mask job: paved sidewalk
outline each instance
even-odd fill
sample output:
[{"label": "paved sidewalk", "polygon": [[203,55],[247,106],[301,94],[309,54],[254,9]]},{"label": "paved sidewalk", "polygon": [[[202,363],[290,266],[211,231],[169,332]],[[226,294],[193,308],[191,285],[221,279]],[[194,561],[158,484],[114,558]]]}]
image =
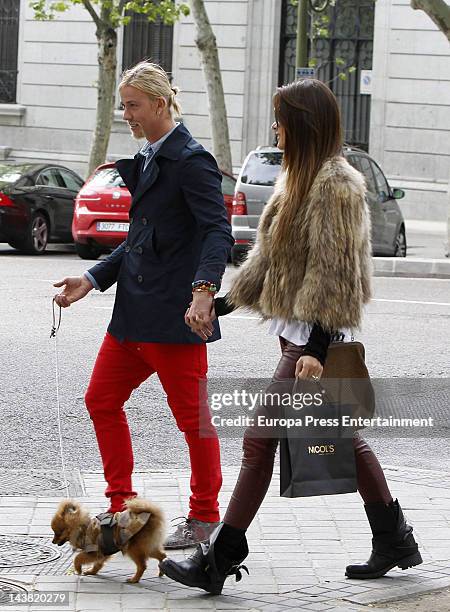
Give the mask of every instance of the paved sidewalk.
[{"label": "paved sidewalk", "polygon": [[[413,472],[386,467],[386,473],[394,495],[398,497],[408,517],[414,525],[425,563],[409,571],[394,570],[382,579],[367,581],[347,580],[344,576],[345,565],[352,561],[366,561],[370,548],[370,535],[362,505],[357,494],[288,500],[278,497],[278,476],[274,477],[269,493],[256,520],[248,532],[251,553],[246,562],[251,573],[239,583],[229,578],[221,596],[211,597],[198,590],[184,588],[166,578],[158,578],[156,561],[150,559],[148,569],[139,585],[129,585],[124,582],[133,572],[133,562],[117,554],[96,577],[74,576],[71,569],[72,553],[68,544],[61,548],[51,545],[49,522],[59,498],[64,497],[60,480],[53,475],[45,486],[46,473],[34,473],[46,489],[46,497],[0,496],[0,558],[0,608],[15,594],[34,594],[35,599],[52,591],[67,591],[70,605],[46,606],[53,610],[125,612],[135,610],[233,610],[274,612],[280,610],[340,611],[363,610],[369,605],[413,594],[450,586],[450,483],[436,473],[420,470]],[[136,473],[134,482],[140,494],[161,504],[169,518],[182,515],[186,510],[189,491],[189,476],[187,472],[160,471]],[[99,473],[84,473],[74,490],[94,515],[105,508],[103,476]],[[220,507],[225,507],[235,481],[237,470],[225,470]],[[42,606],[13,605],[6,608],[18,612],[42,610]],[[10,481],[10,489],[17,492],[19,483]],[[185,553],[176,553],[174,557],[181,558]]]},{"label": "paved sidewalk", "polygon": [[420,220],[406,220],[406,232],[408,249],[406,258],[384,257],[373,257],[374,272],[378,276],[392,276],[450,278],[450,258],[444,256],[447,251],[447,224],[443,222],[436,222]]}]

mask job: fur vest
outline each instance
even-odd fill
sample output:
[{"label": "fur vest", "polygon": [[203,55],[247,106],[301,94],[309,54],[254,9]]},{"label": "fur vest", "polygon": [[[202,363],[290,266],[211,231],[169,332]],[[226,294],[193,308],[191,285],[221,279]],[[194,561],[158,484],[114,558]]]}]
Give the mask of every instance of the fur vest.
[{"label": "fur vest", "polygon": [[360,327],[363,304],[369,301],[371,292],[371,241],[370,215],[365,197],[365,184],[363,176],[342,157],[337,156],[326,161],[318,173],[304,203],[300,206],[294,222],[282,242],[273,240],[273,229],[276,225],[278,212],[286,198],[284,172],[278,178],[273,195],[265,207],[259,223],[256,241],[233,284],[228,299],[237,307],[247,307],[256,311],[265,319],[277,317],[287,320],[318,322],[329,331]]}]

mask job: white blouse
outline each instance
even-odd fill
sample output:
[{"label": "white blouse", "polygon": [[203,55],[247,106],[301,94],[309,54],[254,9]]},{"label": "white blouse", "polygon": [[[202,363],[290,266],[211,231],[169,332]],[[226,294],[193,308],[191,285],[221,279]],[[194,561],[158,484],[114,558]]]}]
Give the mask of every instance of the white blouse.
[{"label": "white blouse", "polygon": [[[279,336],[292,343],[298,346],[304,346],[308,341],[312,329],[312,325],[306,322],[293,320],[289,321],[277,318],[273,318],[269,330],[269,334]],[[354,340],[352,330],[348,329],[344,329],[339,332],[341,335],[339,339],[345,342],[349,342]]]}]

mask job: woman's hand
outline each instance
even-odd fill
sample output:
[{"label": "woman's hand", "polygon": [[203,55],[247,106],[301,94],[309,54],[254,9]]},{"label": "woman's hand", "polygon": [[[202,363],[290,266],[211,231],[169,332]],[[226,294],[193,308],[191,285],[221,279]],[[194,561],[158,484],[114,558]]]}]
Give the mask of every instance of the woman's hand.
[{"label": "woman's hand", "polygon": [[316,380],[320,379],[323,371],[323,367],[319,361],[314,357],[306,355],[299,358],[296,364],[295,377],[301,379],[311,379]]}]

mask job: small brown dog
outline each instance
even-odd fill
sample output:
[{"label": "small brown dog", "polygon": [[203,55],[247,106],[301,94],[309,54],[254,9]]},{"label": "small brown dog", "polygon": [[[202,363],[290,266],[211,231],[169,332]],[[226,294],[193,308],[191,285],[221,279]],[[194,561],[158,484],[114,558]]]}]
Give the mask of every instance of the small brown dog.
[{"label": "small brown dog", "polygon": [[146,562],[150,557],[160,561],[166,557],[163,546],[165,527],[164,517],[160,508],[147,500],[136,497],[125,501],[126,510],[107,517],[111,525],[104,531],[98,517],[93,518],[75,501],[68,499],[61,502],[50,524],[55,535],[52,542],[60,546],[67,542],[71,544],[74,550],[81,550],[74,559],[74,567],[77,574],[81,574],[83,565],[94,564],[90,570],[83,572],[84,575],[96,575],[111,555],[119,551],[131,558],[136,565],[136,574],[126,582],[138,583],[147,566]]}]

